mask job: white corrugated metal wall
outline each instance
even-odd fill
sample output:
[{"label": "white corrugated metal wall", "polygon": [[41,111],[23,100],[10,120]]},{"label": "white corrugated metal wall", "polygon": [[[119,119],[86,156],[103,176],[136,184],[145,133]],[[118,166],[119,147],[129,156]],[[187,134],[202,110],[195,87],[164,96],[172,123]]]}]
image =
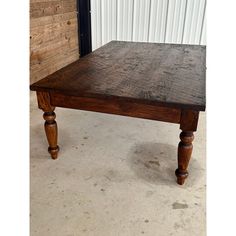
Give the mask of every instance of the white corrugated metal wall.
[{"label": "white corrugated metal wall", "polygon": [[206,21],[205,17],[206,7],[206,0],[91,0],[92,39],[92,46],[93,50],[103,45],[112,40],[136,41],[147,42],[157,42],[193,44],[206,44]]}]

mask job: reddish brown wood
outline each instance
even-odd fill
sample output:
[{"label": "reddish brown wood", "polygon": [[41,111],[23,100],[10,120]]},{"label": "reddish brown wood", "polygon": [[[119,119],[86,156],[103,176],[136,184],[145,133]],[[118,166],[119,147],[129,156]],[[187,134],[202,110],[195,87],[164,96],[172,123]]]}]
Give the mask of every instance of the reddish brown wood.
[{"label": "reddish brown wood", "polygon": [[55,110],[55,106],[52,106],[50,102],[50,94],[47,92],[38,91],[36,92],[37,96],[38,105],[39,109],[41,109],[45,112],[51,112]]},{"label": "reddish brown wood", "polygon": [[197,129],[199,115],[199,111],[189,110],[183,109],[181,113],[180,125],[180,129],[182,130],[180,137],[181,140],[178,146],[178,168],[175,173],[176,173],[177,179],[177,183],[181,185],[184,184],[185,179],[188,177],[188,173],[187,169],[191,156],[193,147],[192,142],[194,138],[193,131],[196,131]]},{"label": "reddish brown wood", "polygon": [[57,137],[58,133],[57,128],[57,124],[55,120],[56,116],[55,111],[54,113],[55,107],[51,105],[50,101],[50,97],[49,93],[45,92],[37,92],[38,105],[40,109],[41,109],[45,112],[44,113],[43,117],[45,121],[44,127],[45,127],[46,136],[49,144],[48,150],[51,155],[52,159],[57,159],[59,150],[59,146],[57,144]]},{"label": "reddish brown wood", "polygon": [[185,110],[184,108],[181,113],[180,125],[180,129],[186,131],[196,131],[197,129],[199,115],[199,111],[189,110]]},{"label": "reddish brown wood", "polygon": [[51,155],[52,159],[57,159],[58,155],[59,147],[57,144],[57,124],[55,120],[56,116],[57,115],[53,112],[45,112],[43,116],[44,120],[45,118],[45,123],[44,125],[47,138],[49,145],[48,150]]},{"label": "reddish brown wood", "polygon": [[175,173],[176,173],[177,179],[177,183],[181,185],[183,185],[186,178],[187,178],[188,174],[187,168],[191,157],[193,147],[192,142],[194,138],[193,132],[189,131],[183,131],[182,133],[181,131],[180,137],[181,141],[179,142],[178,149],[178,168]]},{"label": "reddish brown wood", "polygon": [[51,93],[51,103],[55,106],[85,110],[112,114],[142,118],[162,121],[174,123],[179,123],[180,121],[181,110],[169,107],[162,107],[153,105],[143,104],[127,101],[116,99],[89,98],[83,97],[78,97],[65,95],[57,93]]}]

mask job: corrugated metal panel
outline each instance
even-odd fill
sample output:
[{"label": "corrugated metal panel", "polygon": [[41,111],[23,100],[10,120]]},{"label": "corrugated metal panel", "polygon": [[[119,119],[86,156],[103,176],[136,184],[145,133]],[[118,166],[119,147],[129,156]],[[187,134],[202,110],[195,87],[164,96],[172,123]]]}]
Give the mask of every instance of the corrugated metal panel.
[{"label": "corrugated metal panel", "polygon": [[206,44],[206,38],[205,27],[206,22],[205,18],[206,0],[91,0],[92,32],[92,44],[93,50],[114,39],[131,41],[176,43],[197,44]]},{"label": "corrugated metal panel", "polygon": [[150,9],[150,0],[134,0],[133,15],[133,35],[132,40],[135,41],[142,41],[147,42],[148,40],[149,23]]},{"label": "corrugated metal panel", "polygon": [[201,35],[200,44],[202,45],[206,45],[206,14],[205,12],[204,18],[202,30]]},{"label": "corrugated metal panel", "polygon": [[[91,22],[92,40],[92,46],[93,50],[103,45],[102,42],[102,32],[101,11],[101,0],[91,0]],[[106,14],[105,11],[104,14]]]},{"label": "corrugated metal panel", "polygon": [[[127,40],[131,41],[132,40],[133,26],[133,14],[134,0],[117,0],[117,38],[113,38],[115,39],[122,40]],[[109,1],[111,0],[107,0]]]},{"label": "corrugated metal panel", "polygon": [[187,3],[186,15],[184,31],[183,38],[183,43],[190,44],[199,44],[200,38],[201,37],[202,23],[204,18],[205,4],[205,0],[188,0]]},{"label": "corrugated metal panel", "polygon": [[182,43],[182,38],[184,27],[185,17],[185,13],[187,4],[187,0],[172,0],[170,1],[169,2],[169,6],[167,22],[166,31],[166,35],[165,42],[168,43]]},{"label": "corrugated metal panel", "polygon": [[157,1],[153,0],[151,6],[150,20],[149,31],[149,42],[163,42],[165,41],[166,25],[167,18],[168,6],[169,1],[167,0],[159,0]]}]

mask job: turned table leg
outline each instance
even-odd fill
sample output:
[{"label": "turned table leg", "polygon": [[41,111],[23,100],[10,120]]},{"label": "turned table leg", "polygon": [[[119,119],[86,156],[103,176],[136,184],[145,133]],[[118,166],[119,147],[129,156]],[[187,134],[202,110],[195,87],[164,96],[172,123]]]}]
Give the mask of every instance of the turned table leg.
[{"label": "turned table leg", "polygon": [[193,147],[192,142],[194,139],[193,131],[197,130],[198,119],[199,113],[198,111],[187,110],[183,110],[181,113],[180,128],[182,131],[180,135],[180,140],[178,147],[178,167],[175,172],[175,173],[177,177],[177,183],[181,185],[183,185],[185,181],[185,180],[188,176],[188,172],[187,170],[188,166],[191,156]]},{"label": "turned table leg", "polygon": [[57,124],[55,120],[56,116],[57,115],[53,112],[45,112],[43,116],[44,120],[45,120],[45,124],[44,125],[47,138],[49,146],[48,149],[48,151],[51,155],[52,159],[56,159],[58,155],[59,147],[57,144]]},{"label": "turned table leg", "polygon": [[180,137],[181,141],[179,142],[178,149],[178,168],[175,173],[177,177],[177,183],[181,185],[184,184],[185,179],[188,177],[188,173],[187,169],[191,156],[193,147],[192,142],[194,138],[193,132],[187,131],[183,131],[182,133],[181,131]]},{"label": "turned table leg", "polygon": [[57,159],[59,150],[59,146],[57,144],[57,138],[58,134],[57,129],[57,124],[55,120],[56,116],[55,111],[54,113],[55,107],[50,104],[50,94],[46,92],[37,92],[38,105],[40,109],[42,109],[44,112],[43,117],[45,121],[44,127],[45,129],[46,135],[48,142],[49,145],[48,150],[51,155],[52,159]]}]

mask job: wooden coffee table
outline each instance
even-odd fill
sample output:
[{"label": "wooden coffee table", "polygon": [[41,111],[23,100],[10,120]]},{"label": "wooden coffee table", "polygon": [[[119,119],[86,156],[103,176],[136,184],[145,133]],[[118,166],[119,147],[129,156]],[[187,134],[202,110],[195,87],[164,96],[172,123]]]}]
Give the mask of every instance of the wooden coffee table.
[{"label": "wooden coffee table", "polygon": [[31,85],[30,89],[37,92],[38,105],[44,112],[43,117],[45,121],[45,129],[49,146],[48,150],[52,158],[57,159],[59,148],[57,144],[57,124],[55,120],[56,116],[54,111],[56,107],[72,108],[76,109],[128,116],[161,121],[180,124],[181,133],[178,148],[178,167],[176,171],[177,183],[182,185],[188,175],[187,167],[191,156],[193,146],[192,142],[194,138],[193,132],[197,130],[199,112],[205,110],[205,76],[206,66],[205,64],[206,50],[205,46],[193,45],[146,43],[123,42],[119,41],[113,41],[84,57]]}]

